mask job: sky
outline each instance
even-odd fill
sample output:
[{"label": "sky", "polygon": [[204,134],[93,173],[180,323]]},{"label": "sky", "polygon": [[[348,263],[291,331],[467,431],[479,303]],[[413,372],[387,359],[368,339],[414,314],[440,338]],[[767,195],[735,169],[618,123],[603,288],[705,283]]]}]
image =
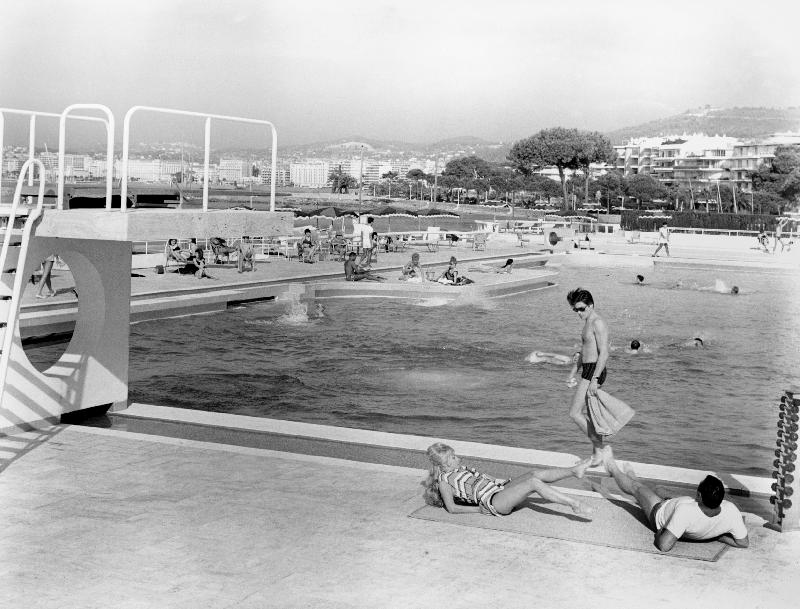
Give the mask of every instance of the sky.
[{"label": "sky", "polygon": [[[267,120],[277,127],[279,144],[299,144],[354,137],[424,143],[471,135],[494,141],[515,141],[552,126],[607,131],[677,114],[699,106],[800,106],[800,64],[797,60],[796,33],[800,4],[793,0],[774,0],[767,11],[749,0],[600,1],[448,0],[291,0],[127,0],[0,0],[0,107],[59,112],[73,103],[99,103],[110,107],[119,126],[130,106],[147,105]],[[203,141],[203,120],[141,113],[132,118],[132,141]],[[215,121],[212,128],[214,145],[233,142],[257,146],[268,140],[267,130]],[[26,144],[27,119],[6,118],[6,144],[14,137]],[[67,136],[104,142],[100,127],[83,124]]]}]

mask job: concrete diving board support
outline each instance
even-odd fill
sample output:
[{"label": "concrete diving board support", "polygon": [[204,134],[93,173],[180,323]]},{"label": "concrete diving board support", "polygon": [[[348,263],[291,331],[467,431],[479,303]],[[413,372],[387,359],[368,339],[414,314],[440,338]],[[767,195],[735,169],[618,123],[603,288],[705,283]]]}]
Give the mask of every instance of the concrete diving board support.
[{"label": "concrete diving board support", "polygon": [[73,335],[64,353],[48,370],[40,371],[33,366],[22,347],[19,322],[7,331],[13,331],[8,372],[0,406],[0,435],[57,423],[64,414],[90,408],[127,407],[129,354],[131,241],[225,235],[275,236],[291,232],[293,213],[234,211],[199,212],[178,210],[138,210],[126,212],[103,210],[46,210],[29,243],[23,277],[29,277],[46,257],[58,256],[66,262],[74,278],[78,304]]}]

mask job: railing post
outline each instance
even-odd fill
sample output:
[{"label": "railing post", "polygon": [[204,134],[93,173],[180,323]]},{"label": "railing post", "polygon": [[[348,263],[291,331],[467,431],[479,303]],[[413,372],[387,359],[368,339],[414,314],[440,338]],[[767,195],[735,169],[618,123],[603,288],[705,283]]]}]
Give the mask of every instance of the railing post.
[{"label": "railing post", "polygon": [[203,210],[205,213],[208,209],[209,189],[209,181],[210,149],[211,127],[211,118],[206,116],[205,125],[204,164],[203,206]]}]

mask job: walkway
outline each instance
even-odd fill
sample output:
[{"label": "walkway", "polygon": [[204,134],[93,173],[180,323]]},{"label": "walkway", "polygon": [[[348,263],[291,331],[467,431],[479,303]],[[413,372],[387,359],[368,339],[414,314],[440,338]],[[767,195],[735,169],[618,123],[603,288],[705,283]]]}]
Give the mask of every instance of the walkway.
[{"label": "walkway", "polygon": [[474,529],[407,518],[420,501],[421,470],[149,436],[106,429],[62,426],[3,439],[3,469],[0,473],[0,510],[3,520],[0,560],[0,606],[33,609],[119,609],[412,608],[445,607],[456,609],[480,606],[570,608],[605,607],[693,608],[790,606],[800,553],[800,533],[777,533],[760,527],[759,517],[748,514],[752,542],[749,550],[728,550],[716,564],[483,529]]}]

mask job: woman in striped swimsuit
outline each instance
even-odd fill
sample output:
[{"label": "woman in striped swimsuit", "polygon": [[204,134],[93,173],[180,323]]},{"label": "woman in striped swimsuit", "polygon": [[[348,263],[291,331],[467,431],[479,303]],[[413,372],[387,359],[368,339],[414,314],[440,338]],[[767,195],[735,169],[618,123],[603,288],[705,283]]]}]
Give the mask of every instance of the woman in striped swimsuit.
[{"label": "woman in striped swimsuit", "polygon": [[[559,491],[547,484],[571,477],[582,478],[589,465],[589,458],[570,468],[535,469],[511,480],[496,479],[461,465],[460,459],[451,447],[442,443],[435,443],[426,450],[432,465],[428,478],[422,483],[425,487],[424,499],[430,505],[443,506],[450,513],[478,512],[499,516],[509,514],[526,500],[530,494],[537,493],[548,501],[569,506],[575,514],[589,518],[593,510],[575,498]],[[464,503],[455,503],[454,498]]]}]

